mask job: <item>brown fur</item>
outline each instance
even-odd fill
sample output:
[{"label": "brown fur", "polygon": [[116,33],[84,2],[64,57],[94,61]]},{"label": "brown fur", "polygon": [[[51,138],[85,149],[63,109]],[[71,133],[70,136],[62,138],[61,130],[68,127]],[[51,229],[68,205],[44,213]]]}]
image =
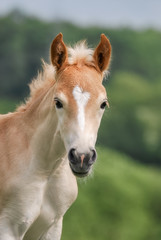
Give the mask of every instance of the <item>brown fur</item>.
[{"label": "brown fur", "polygon": [[[43,231],[47,232],[43,239],[47,239],[49,235],[56,239],[60,239],[61,226],[63,216],[71,204],[76,199],[77,193],[77,188],[76,179],[72,172],[66,155],[75,144],[85,153],[95,147],[95,143],[99,126],[103,112],[100,107],[101,103],[106,99],[106,91],[102,84],[103,76],[104,71],[108,68],[111,52],[110,44],[105,35],[101,35],[101,40],[95,51],[86,48],[85,44],[81,43],[73,49],[69,48],[67,49],[64,43],[62,34],[59,34],[54,40],[51,46],[51,64],[43,63],[43,71],[34,79],[30,85],[30,96],[15,112],[4,115],[0,115],[0,238],[4,240],[22,238],[26,231],[30,233],[30,227],[34,229],[32,235],[32,239],[36,239]],[[79,105],[77,99],[78,93],[73,91],[78,88],[82,96],[83,94],[88,98],[84,105],[83,114],[85,113],[86,121],[82,120],[83,129],[79,120]],[[55,107],[55,103],[54,99],[57,98],[61,101],[62,95],[64,98],[63,112],[59,112]],[[34,227],[35,220],[41,224],[41,216],[46,224],[42,230],[40,227]],[[53,225],[52,235],[48,227]],[[59,219],[59,229],[55,230],[56,227]],[[27,240],[31,238],[26,237]]]}]

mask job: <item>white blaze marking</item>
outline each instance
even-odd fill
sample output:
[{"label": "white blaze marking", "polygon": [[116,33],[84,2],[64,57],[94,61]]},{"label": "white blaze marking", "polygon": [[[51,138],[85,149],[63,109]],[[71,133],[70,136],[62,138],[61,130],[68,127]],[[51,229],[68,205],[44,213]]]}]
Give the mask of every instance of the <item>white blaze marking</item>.
[{"label": "white blaze marking", "polygon": [[79,125],[81,130],[83,131],[85,124],[85,107],[90,97],[90,93],[86,92],[82,92],[84,91],[78,86],[76,86],[73,90],[73,95],[75,100],[76,100],[78,108],[78,117],[77,115],[78,123]]}]

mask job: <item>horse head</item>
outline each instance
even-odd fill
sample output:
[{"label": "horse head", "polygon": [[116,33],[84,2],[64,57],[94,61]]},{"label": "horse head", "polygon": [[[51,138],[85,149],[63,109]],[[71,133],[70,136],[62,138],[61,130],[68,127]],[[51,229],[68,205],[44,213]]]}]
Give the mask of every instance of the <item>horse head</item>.
[{"label": "horse head", "polygon": [[54,97],[56,113],[58,120],[58,127],[66,149],[71,169],[76,176],[83,177],[88,175],[93,164],[96,160],[97,153],[96,155],[95,145],[97,137],[98,128],[106,106],[108,106],[106,91],[102,83],[105,71],[108,69],[110,61],[111,51],[111,46],[109,41],[103,33],[101,36],[101,40],[95,50],[88,49],[83,42],[74,48],[67,48],[63,41],[63,35],[60,33],[53,41],[51,48],[51,61],[56,70],[56,81],[54,89]]}]

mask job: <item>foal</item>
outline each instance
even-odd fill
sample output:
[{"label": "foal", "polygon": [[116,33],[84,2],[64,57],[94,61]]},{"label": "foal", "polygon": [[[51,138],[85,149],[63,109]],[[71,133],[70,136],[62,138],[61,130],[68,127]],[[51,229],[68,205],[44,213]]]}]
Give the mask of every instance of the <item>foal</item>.
[{"label": "foal", "polygon": [[102,84],[103,76],[109,65],[111,52],[111,46],[109,41],[103,33],[101,36],[101,41],[95,50],[87,49],[84,43],[77,45],[74,49],[65,47],[62,34],[60,33],[53,41],[51,47],[51,64],[49,65],[44,63],[43,71],[30,85],[31,94],[25,104],[20,106],[16,112],[5,115],[0,115],[0,240],[60,240],[61,236],[63,216],[77,196],[77,188],[76,177],[85,177],[90,173],[91,167],[96,159],[95,143],[100,122],[106,105],[108,105],[106,92]]}]

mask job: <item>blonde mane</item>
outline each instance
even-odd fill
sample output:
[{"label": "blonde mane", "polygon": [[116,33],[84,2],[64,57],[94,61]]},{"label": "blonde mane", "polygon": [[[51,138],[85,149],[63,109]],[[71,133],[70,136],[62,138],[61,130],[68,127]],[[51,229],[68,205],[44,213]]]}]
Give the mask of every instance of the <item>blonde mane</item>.
[{"label": "blonde mane", "polygon": [[94,66],[94,62],[93,55],[94,52],[93,49],[88,48],[88,47],[85,40],[83,41],[82,41],[78,43],[72,48],[73,47],[68,47],[68,61],[70,65],[81,64],[86,65],[90,65]]}]

